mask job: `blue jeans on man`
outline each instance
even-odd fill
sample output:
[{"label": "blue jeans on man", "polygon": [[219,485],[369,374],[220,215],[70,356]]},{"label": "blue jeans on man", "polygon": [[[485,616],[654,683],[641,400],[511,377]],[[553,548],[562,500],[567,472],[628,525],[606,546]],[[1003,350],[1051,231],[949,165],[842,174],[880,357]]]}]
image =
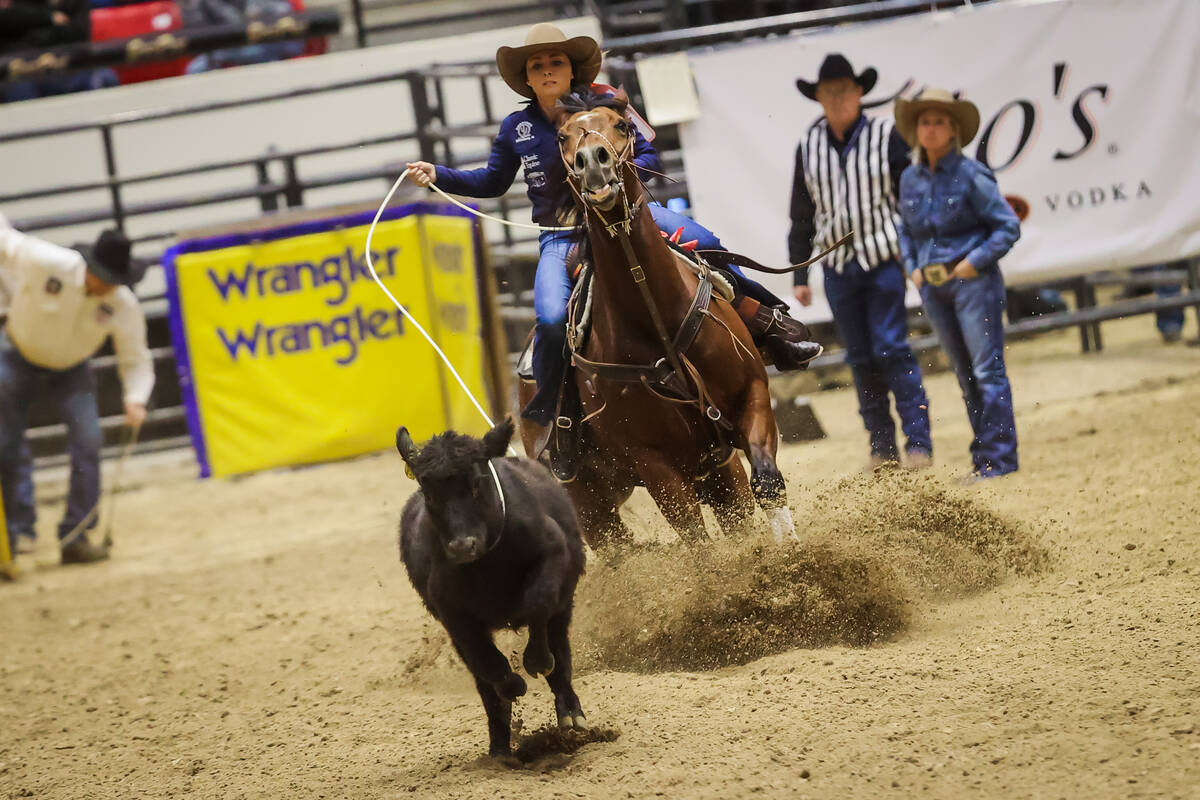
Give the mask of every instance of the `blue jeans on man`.
[{"label": "blue jeans on man", "polygon": [[904,271],[897,261],[887,261],[870,270],[864,270],[855,258],[844,265],[840,273],[828,266],[824,272],[825,294],[833,313],[834,323],[845,346],[846,360],[852,371],[858,396],[860,412],[869,435],[871,456],[886,461],[899,461],[895,425],[889,405],[890,390],[906,439],[906,452],[930,455],[932,450],[928,405],[919,365],[907,341],[908,331],[904,298],[906,288]]},{"label": "blue jeans on man", "polygon": [[976,473],[984,477],[994,477],[1012,472],[1018,469],[1017,443],[1012,394],[1004,359],[1004,336],[1003,313],[1006,295],[1003,278],[998,267],[985,268],[975,279],[952,279],[938,288],[924,283],[920,290],[925,310],[958,378],[974,437],[970,449]]},{"label": "blue jeans on man", "polygon": [[[1160,310],[1155,312],[1156,326],[1165,341],[1172,342],[1178,341],[1182,336],[1182,331],[1185,321],[1185,313],[1183,307],[1169,310]],[[1160,300],[1177,296],[1183,293],[1183,286],[1179,284],[1167,284],[1154,286],[1154,293]],[[1153,272],[1164,272],[1173,267],[1183,265],[1186,269],[1186,262],[1180,262],[1180,265],[1172,264],[1162,264],[1151,267],[1146,271]]]},{"label": "blue jeans on man", "polygon": [[[572,282],[566,268],[567,255],[577,236],[572,231],[543,231],[539,236],[539,258],[534,285],[535,332],[532,357],[532,368],[538,391],[525,410],[525,417],[546,425],[554,412],[554,406],[566,366],[565,343],[565,328],[567,305],[572,289]],[[719,239],[712,231],[688,217],[656,203],[649,203],[648,207],[657,226],[669,235],[682,228],[680,242],[697,241],[697,250],[725,250]],[[731,266],[738,284],[739,291],[765,305],[773,307],[783,302],[760,284],[748,278],[735,266]]]},{"label": "blue jeans on man", "polygon": [[22,552],[22,540],[31,550],[36,539],[36,501],[33,480],[33,456],[28,441],[22,441],[20,461],[17,471],[12,505],[6,508],[6,521],[11,540],[17,541],[15,552]]},{"label": "blue jeans on man", "polygon": [[[1178,342],[1182,337],[1182,331],[1185,321],[1185,313],[1183,308],[1155,311],[1156,327],[1166,342]],[[1131,270],[1133,275],[1161,273],[1176,267],[1186,267],[1187,261],[1176,263],[1168,263],[1136,267]],[[1183,292],[1183,286],[1179,284],[1155,284],[1152,291],[1158,298],[1163,299],[1178,296]],[[1149,294],[1150,288],[1132,288],[1126,291],[1131,295]]]},{"label": "blue jeans on man", "polygon": [[[100,493],[100,460],[102,437],[93,375],[87,361],[66,370],[51,370],[29,364],[13,345],[0,348],[0,483],[7,520],[10,545],[15,550],[17,535],[29,532],[18,526],[27,525],[32,530],[33,506],[22,494],[32,490],[32,481],[27,482],[27,490],[21,490],[22,453],[31,398],[39,384],[44,382],[53,402],[58,406],[67,430],[67,447],[71,463],[66,511],[59,527],[59,539],[65,538],[96,506]],[[96,526],[94,518],[88,527]]]}]

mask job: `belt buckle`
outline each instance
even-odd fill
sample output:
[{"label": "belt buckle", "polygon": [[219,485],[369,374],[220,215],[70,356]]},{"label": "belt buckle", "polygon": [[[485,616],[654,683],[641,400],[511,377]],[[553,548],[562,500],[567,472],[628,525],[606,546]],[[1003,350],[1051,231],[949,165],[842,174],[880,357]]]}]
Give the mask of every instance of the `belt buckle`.
[{"label": "belt buckle", "polygon": [[933,286],[938,287],[946,283],[950,278],[950,274],[944,263],[928,264],[922,268],[922,273],[926,282]]}]

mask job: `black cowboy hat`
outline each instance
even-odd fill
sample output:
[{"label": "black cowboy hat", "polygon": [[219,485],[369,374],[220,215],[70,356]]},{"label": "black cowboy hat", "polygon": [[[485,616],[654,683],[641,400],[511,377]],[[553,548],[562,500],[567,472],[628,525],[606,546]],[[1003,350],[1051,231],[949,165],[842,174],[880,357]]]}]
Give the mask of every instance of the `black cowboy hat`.
[{"label": "black cowboy hat", "polygon": [[117,229],[108,229],[101,232],[93,245],[83,245],[76,248],[84,258],[88,271],[107,284],[133,286],[144,276],[146,262],[131,258],[131,245],[127,237]]},{"label": "black cowboy hat", "polygon": [[805,97],[815,100],[817,87],[820,82],[844,78],[850,78],[862,87],[864,94],[869,93],[876,83],[878,76],[877,69],[868,66],[860,75],[855,73],[849,61],[839,53],[833,53],[828,55],[821,64],[816,81],[810,82],[803,79],[796,79],[796,86]]}]

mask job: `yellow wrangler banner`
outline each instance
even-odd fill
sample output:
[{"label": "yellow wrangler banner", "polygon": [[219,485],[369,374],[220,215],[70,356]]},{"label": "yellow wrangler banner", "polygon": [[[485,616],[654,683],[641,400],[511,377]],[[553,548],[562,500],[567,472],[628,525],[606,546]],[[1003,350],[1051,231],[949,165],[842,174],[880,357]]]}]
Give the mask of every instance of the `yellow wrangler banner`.
[{"label": "yellow wrangler banner", "polygon": [[[343,458],[390,447],[401,423],[419,440],[448,428],[478,434],[487,426],[419,332],[402,316],[370,277],[363,250],[371,213],[220,237],[182,241],[164,256],[170,306],[169,319],[190,433],[204,477]],[[372,260],[382,281],[440,345],[484,407],[500,395],[490,386],[484,282],[479,257],[479,232],[473,220],[453,207],[419,203],[391,209],[379,224],[372,240]]]}]

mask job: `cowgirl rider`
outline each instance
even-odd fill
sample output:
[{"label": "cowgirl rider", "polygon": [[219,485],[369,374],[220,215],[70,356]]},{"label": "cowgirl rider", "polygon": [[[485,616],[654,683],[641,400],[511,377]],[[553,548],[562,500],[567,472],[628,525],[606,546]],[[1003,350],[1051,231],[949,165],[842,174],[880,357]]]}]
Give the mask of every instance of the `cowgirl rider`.
[{"label": "cowgirl rider", "polygon": [[[486,166],[475,170],[457,170],[420,161],[407,164],[419,186],[427,186],[435,182],[448,193],[474,197],[498,197],[507,191],[522,167],[535,223],[549,228],[561,225],[555,211],[565,179],[552,118],[557,101],[574,89],[587,91],[600,70],[602,54],[598,43],[588,36],[566,37],[556,26],[544,22],[531,28],[523,47],[500,47],[496,57],[501,76],[514,91],[531,100],[503,120]],[[566,308],[572,287],[565,263],[573,240],[571,231],[542,231],[539,237],[539,261],[535,275],[534,300],[536,320],[532,369],[539,389],[521,416],[546,426],[552,417],[566,365],[564,348]],[[755,340],[772,357],[777,369],[800,369],[822,351],[819,345],[805,340],[796,332],[803,328],[773,311],[786,308],[785,304],[759,284],[738,274],[735,306]],[[648,204],[653,217],[662,232],[675,233],[682,227],[682,240],[698,240],[699,249],[723,249],[715,235],[692,220],[654,203]],[[652,171],[661,168],[656,151],[635,127],[633,166]]]}]

